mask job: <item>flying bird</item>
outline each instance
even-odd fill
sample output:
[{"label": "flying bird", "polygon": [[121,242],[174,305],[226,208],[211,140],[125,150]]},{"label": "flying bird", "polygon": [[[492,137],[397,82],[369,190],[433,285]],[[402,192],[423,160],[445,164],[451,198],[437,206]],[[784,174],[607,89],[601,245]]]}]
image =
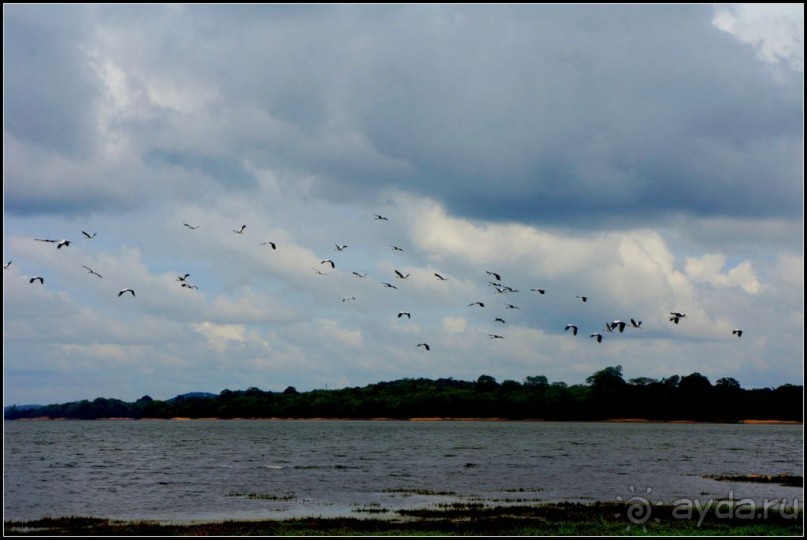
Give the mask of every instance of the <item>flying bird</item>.
[{"label": "flying bird", "polygon": [[335,244],[335,248],[337,251],[341,251],[348,247],[347,245],[343,245]]},{"label": "flying bird", "polygon": [[502,318],[498,317],[494,319],[494,322],[502,322],[500,323],[505,324],[505,320]]},{"label": "flying bird", "polygon": [[505,305],[506,309],[520,309],[519,307],[512,304],[506,303]]},{"label": "flying bird", "polygon": [[611,330],[618,329],[621,334],[622,333],[627,325],[628,324],[623,321],[619,320],[615,320],[610,323]]},{"label": "flying bird", "polygon": [[438,273],[434,273],[434,277],[435,276],[440,280],[446,280],[448,279],[444,277]]},{"label": "flying bird", "polygon": [[384,286],[390,288],[397,289],[397,287],[391,284],[386,282],[382,282]]},{"label": "flying bird", "polygon": [[501,281],[501,277],[498,273],[490,271],[486,271],[487,274],[493,276],[496,280],[497,281]]},{"label": "flying bird", "polygon": [[571,324],[571,323],[566,325],[564,330],[567,331],[571,328],[573,332],[573,335],[577,336],[578,329],[577,325]]},{"label": "flying bird", "polygon": [[537,288],[531,288],[530,290],[534,292],[538,292],[540,294],[545,294],[545,289]]},{"label": "flying bird", "polygon": [[118,294],[118,297],[122,296],[124,293],[129,292],[133,295],[131,296],[136,296],[134,290],[130,288],[125,288],[121,290],[120,290]]},{"label": "flying bird", "polygon": [[685,318],[686,318],[686,315],[682,313],[678,312],[670,312],[669,322],[670,320],[676,324],[678,324],[680,319]]},{"label": "flying bird", "polygon": [[96,236],[97,232],[96,232],[91,235],[88,233],[82,230],[83,235],[87,238],[90,239],[94,238]]},{"label": "flying bird", "polygon": [[430,350],[430,346],[426,343],[420,343],[416,345],[418,346],[416,347],[421,347],[421,346],[425,348],[425,350],[429,351]]},{"label": "flying bird", "polygon": [[406,311],[400,311],[397,315],[398,318],[400,318],[405,315],[406,316],[410,319],[411,319],[411,313]]},{"label": "flying bird", "polygon": [[743,330],[739,329],[735,329],[731,331],[733,335],[737,335],[737,337],[741,337],[743,333]]},{"label": "flying bird", "polygon": [[275,242],[270,241],[266,241],[259,244],[262,245],[270,245],[273,250],[276,250],[276,246]]},{"label": "flying bird", "polygon": [[187,223],[183,223],[183,225],[192,230],[198,229],[200,226],[198,225],[194,226]]},{"label": "flying bird", "polygon": [[399,251],[403,252],[404,250],[398,246],[392,245],[391,246],[393,250],[394,251]]},{"label": "flying bird", "polygon": [[62,240],[44,239],[36,239],[34,240],[45,242],[57,243],[57,249],[61,249],[61,247],[70,245],[71,241],[63,239]]},{"label": "flying bird", "polygon": [[637,321],[632,318],[631,317],[630,322],[632,327],[635,328],[640,329],[641,327],[642,321]]},{"label": "flying bird", "polygon": [[589,299],[585,296],[576,296],[576,298],[578,298],[583,302],[587,302],[587,299]]},{"label": "flying bird", "polygon": [[354,297],[345,297],[347,298],[342,298],[342,300],[340,301],[345,302],[351,300],[356,300],[356,298]]},{"label": "flying bird", "polygon": [[243,234],[244,230],[246,227],[246,225],[242,225],[238,230],[233,229],[233,232],[239,234]]},{"label": "flying bird", "polygon": [[44,280],[43,277],[37,276],[36,277],[32,277],[29,281],[29,283],[33,283],[33,282],[38,280],[41,283],[39,284],[44,284]]},{"label": "flying bird", "polygon": [[589,335],[591,336],[589,337],[595,337],[598,343],[601,343],[603,338],[602,334],[598,333],[594,333]]},{"label": "flying bird", "polygon": [[365,273],[361,273],[353,271],[352,274],[360,278],[366,277],[368,275]]},{"label": "flying bird", "polygon": [[388,218],[378,214],[375,214],[375,220],[383,220],[388,221]]},{"label": "flying bird", "polygon": [[315,272],[318,275],[327,276],[328,274],[323,272],[316,268],[312,267],[312,268]]},{"label": "flying bird", "polygon": [[188,283],[182,283],[181,286],[185,288],[192,289],[198,289],[198,286]]},{"label": "flying bird", "polygon": [[494,334],[489,334],[489,337],[492,339],[503,339],[503,337],[502,335]]},{"label": "flying bird", "polygon": [[185,273],[184,276],[177,276],[177,281],[181,281],[184,282],[190,275],[189,273]]},{"label": "flying bird", "polygon": [[82,267],[88,270],[88,273],[96,275],[100,278],[102,278],[102,276],[90,268],[90,267],[82,265]]},{"label": "flying bird", "polygon": [[321,264],[325,264],[326,263],[330,264],[333,269],[335,269],[335,265],[334,261],[330,260],[331,259],[321,260]]},{"label": "flying bird", "polygon": [[394,271],[398,278],[403,279],[404,279],[408,278],[410,274],[403,274],[399,271],[396,269]]},{"label": "flying bird", "polygon": [[476,302],[468,304],[468,308],[469,307],[476,305],[480,305],[478,306],[483,307],[486,305],[483,302],[479,301]]},{"label": "flying bird", "polygon": [[12,261],[10,261],[3,265],[4,270],[9,268],[12,263]]}]

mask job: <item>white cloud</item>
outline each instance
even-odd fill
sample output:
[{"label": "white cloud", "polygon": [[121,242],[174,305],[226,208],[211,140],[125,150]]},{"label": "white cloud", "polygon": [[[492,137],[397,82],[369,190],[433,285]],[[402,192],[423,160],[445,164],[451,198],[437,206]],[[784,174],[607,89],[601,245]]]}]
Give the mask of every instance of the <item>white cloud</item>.
[{"label": "white cloud", "polygon": [[725,272],[721,272],[726,264],[726,256],[719,254],[707,254],[700,258],[686,258],[686,272],[690,278],[697,282],[708,283],[720,287],[739,287],[748,294],[757,295],[762,291],[762,285],[759,281],[750,261],[744,261],[729,269]]},{"label": "white cloud", "polygon": [[731,34],[740,40],[754,46],[761,61],[776,65],[783,65],[790,69],[803,72],[804,37],[804,4],[767,4],[735,4],[717,5],[713,23],[719,28]]}]

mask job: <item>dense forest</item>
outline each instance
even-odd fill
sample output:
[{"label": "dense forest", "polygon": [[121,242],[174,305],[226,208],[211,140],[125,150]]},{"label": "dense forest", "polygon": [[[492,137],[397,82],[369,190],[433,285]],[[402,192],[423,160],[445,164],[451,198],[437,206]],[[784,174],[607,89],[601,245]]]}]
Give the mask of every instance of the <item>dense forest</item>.
[{"label": "dense forest", "polygon": [[550,382],[543,375],[529,376],[522,382],[507,379],[499,383],[492,376],[482,375],[475,382],[446,379],[404,379],[350,388],[301,392],[290,386],[281,392],[264,391],[254,387],[237,391],[226,389],[213,396],[182,396],[162,401],[145,396],[132,403],[106,398],[27,408],[11,406],[5,410],[4,419],[45,418],[93,419],[116,417],[137,419],[146,418],[345,418],[356,419],[379,418],[456,417],[562,420],[601,420],[619,418],[639,418],[651,420],[683,420],[725,422],[752,419],[803,421],[803,386],[787,384],[775,388],[743,389],[734,378],[721,378],[713,385],[706,376],[696,373],[681,377],[677,375],[658,380],[644,377],[624,381],[621,366],[605,368],[588,377],[584,385],[568,385],[562,382]]}]

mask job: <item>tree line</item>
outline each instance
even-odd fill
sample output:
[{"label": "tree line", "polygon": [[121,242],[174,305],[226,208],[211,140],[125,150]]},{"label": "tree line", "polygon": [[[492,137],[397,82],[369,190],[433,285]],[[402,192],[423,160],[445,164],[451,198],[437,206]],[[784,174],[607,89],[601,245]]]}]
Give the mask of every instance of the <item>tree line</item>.
[{"label": "tree line", "polygon": [[482,375],[476,380],[409,378],[343,389],[322,389],[300,392],[290,386],[281,392],[265,391],[255,387],[237,391],[226,389],[213,397],[181,396],[167,400],[156,400],[146,395],[134,402],[105,398],[27,408],[8,407],[3,413],[6,420],[30,418],[98,419],[102,418],[163,419],[178,417],[201,418],[334,418],[357,419],[380,418],[405,419],[423,417],[534,419],[565,421],[592,421],[621,418],[637,418],[663,421],[682,420],[720,422],[734,422],[745,419],[803,421],[803,386],[787,384],[775,388],[745,389],[733,378],[720,378],[713,384],[700,373],[656,379],[644,377],[624,381],[621,366],[613,366],[596,372],[586,379],[586,384],[568,385],[562,382],[551,382],[543,375],[528,376],[523,381],[505,380],[500,383],[492,376]]}]

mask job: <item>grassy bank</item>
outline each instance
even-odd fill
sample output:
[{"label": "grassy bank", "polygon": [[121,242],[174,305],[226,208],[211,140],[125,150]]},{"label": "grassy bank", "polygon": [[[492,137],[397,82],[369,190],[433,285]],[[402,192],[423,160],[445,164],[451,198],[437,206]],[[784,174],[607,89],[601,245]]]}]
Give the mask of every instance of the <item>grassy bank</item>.
[{"label": "grassy bank", "polygon": [[706,510],[694,508],[688,513],[680,506],[658,506],[632,509],[621,503],[569,504],[494,507],[472,504],[458,504],[447,508],[398,511],[392,519],[354,518],[316,518],[175,524],[144,521],[129,522],[83,517],[51,518],[27,522],[9,521],[4,522],[4,535],[67,536],[226,536],[259,535],[263,536],[444,535],[477,535],[481,536],[646,535],[803,536],[803,510],[787,509],[781,512],[773,508],[761,509],[718,507]]}]

